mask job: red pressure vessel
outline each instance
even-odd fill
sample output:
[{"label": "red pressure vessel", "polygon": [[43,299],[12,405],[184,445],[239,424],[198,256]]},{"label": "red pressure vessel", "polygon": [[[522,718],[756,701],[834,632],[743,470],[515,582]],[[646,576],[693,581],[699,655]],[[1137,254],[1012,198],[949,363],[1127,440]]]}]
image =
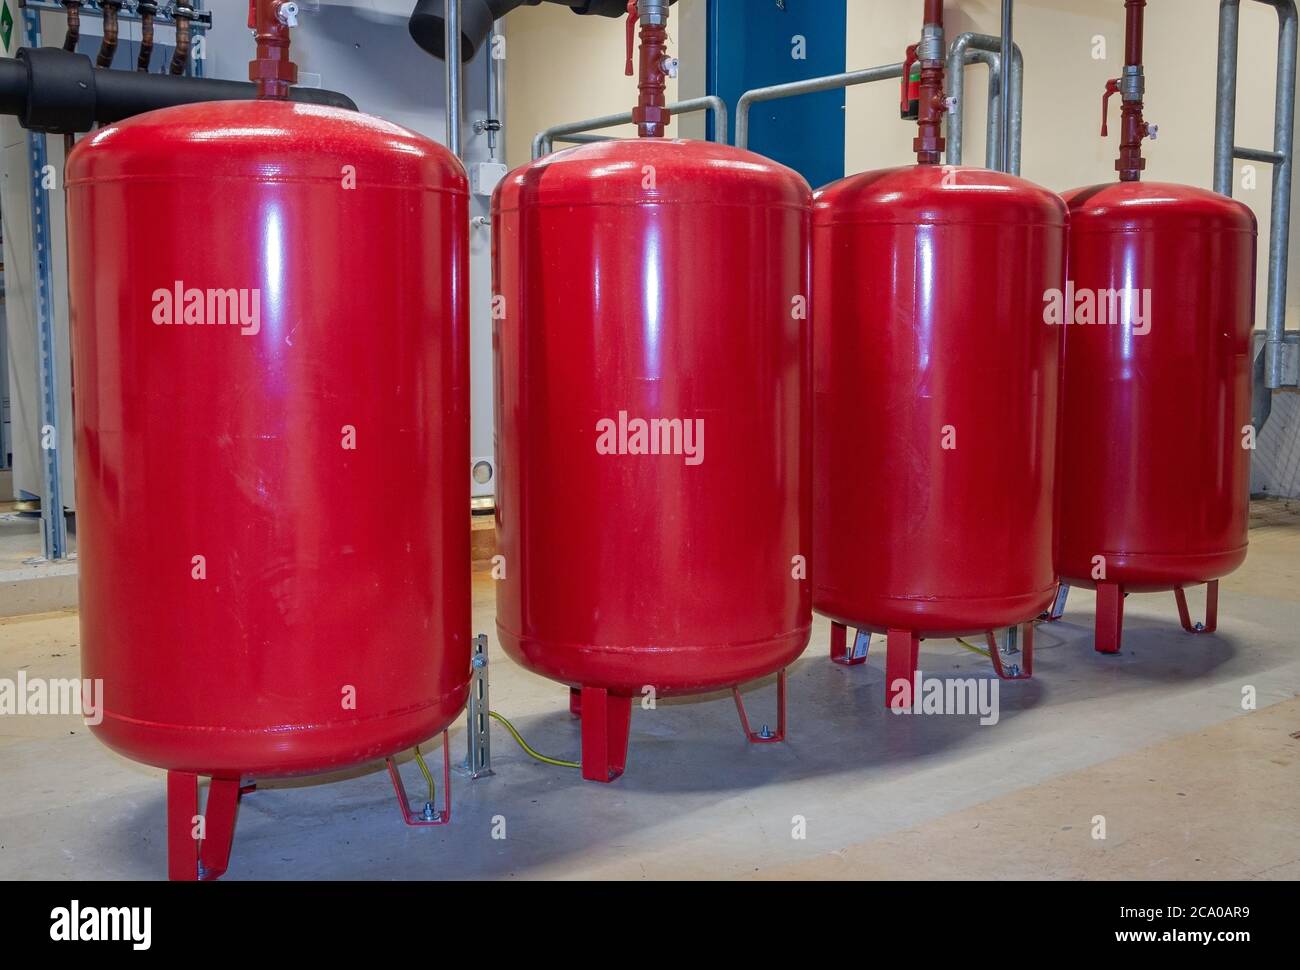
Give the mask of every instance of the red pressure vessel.
[{"label": "red pressure vessel", "polygon": [[468,493],[467,182],[458,161],[433,141],[375,118],[330,108],[270,100],[175,106],[101,129],[80,142],[68,160],[69,275],[74,359],[81,630],[84,677],[104,679],[105,715],[95,734],[117,752],[157,767],[226,779],[317,772],[392,754],[443,731],[467,700],[470,660]]},{"label": "red pressure vessel", "polygon": [[1184,626],[1195,633],[1183,592],[1185,586],[1210,583],[1205,633],[1214,628],[1218,579],[1238,567],[1246,556],[1250,457],[1247,433],[1251,423],[1251,344],[1255,301],[1256,221],[1248,207],[1216,193],[1181,185],[1131,181],[1085,188],[1066,194],[1071,213],[1070,276],[1074,310],[1065,327],[1059,488],[1060,516],[1057,567],[1064,584],[1098,589],[1096,649],[1114,653],[1120,646],[1124,594],[1175,589]]},{"label": "red pressure vessel", "polygon": [[805,648],[810,631],[810,589],[800,560],[809,550],[810,407],[807,254],[810,190],[798,174],[758,155],[715,144],[654,138],[592,145],[561,151],[511,173],[493,201],[494,243],[498,542],[506,573],[497,588],[497,628],[503,648],[524,666],[580,690],[584,777],[606,782],[624,766],[631,696],[652,687],[659,696],[709,691],[761,677],[788,666]]},{"label": "red pressure vessel", "polygon": [[1066,213],[1059,196],[1015,177],[991,171],[928,164],[859,174],[822,189],[815,197],[813,234],[815,363],[814,608],[833,620],[832,655],[843,663],[844,626],[888,634],[887,700],[908,696],[897,682],[914,678],[919,639],[991,631],[1029,621],[1051,602],[1054,587],[1052,529],[1060,330],[1043,323],[1043,295],[1063,281]]}]

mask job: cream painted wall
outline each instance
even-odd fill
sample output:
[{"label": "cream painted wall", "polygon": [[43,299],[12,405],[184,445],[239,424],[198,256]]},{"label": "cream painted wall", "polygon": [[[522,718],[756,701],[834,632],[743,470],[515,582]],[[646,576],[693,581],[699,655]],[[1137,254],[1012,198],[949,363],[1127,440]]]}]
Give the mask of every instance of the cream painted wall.
[{"label": "cream painted wall", "polygon": [[[625,21],[593,16],[579,16],[561,5],[545,4],[519,8],[507,18],[507,158],[512,168],[531,159],[531,143],[537,132],[552,125],[631,110],[637,102],[636,80],[625,76]],[[600,133],[631,137],[635,129],[629,126]],[[667,94],[669,102],[677,100],[677,81],[670,78]],[[676,135],[676,122],[669,126],[669,135]]]}]

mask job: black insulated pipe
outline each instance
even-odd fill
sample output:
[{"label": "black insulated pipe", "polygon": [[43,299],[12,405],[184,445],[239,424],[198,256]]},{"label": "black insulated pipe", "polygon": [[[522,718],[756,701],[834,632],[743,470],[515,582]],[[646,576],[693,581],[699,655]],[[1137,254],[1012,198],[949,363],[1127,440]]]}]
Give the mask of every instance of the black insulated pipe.
[{"label": "black insulated pipe", "polygon": [[[258,91],[253,83],[101,69],[95,67],[89,57],[50,47],[19,49],[14,59],[0,59],[0,113],[15,116],[24,128],[54,134],[72,134],[90,131],[96,124],[107,124],[156,109],[199,102],[255,99]],[[357,105],[347,96],[327,90],[295,87],[290,90],[290,100],[356,111]]]},{"label": "black insulated pipe", "polygon": [[[462,61],[469,62],[490,35],[493,22],[521,6],[539,4],[542,0],[461,0],[461,29]],[[420,47],[438,59],[445,59],[445,0],[418,0],[408,24],[409,33]]]}]

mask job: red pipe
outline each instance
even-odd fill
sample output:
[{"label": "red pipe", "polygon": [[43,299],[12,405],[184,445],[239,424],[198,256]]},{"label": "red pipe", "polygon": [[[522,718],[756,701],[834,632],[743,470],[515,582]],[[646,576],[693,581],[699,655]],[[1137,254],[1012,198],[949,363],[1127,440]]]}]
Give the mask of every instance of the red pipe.
[{"label": "red pipe", "polygon": [[[640,19],[639,98],[637,107],[633,111],[633,118],[640,137],[663,137],[671,118],[666,99],[666,76],[662,67],[667,57],[667,24],[648,24],[645,19]],[[639,18],[638,0],[628,0],[628,74],[631,75],[633,26]]]},{"label": "red pipe", "polygon": [[249,0],[249,27],[254,30],[257,47],[256,57],[249,65],[249,79],[256,84],[261,98],[288,99],[290,86],[298,80],[297,66],[289,59],[290,35],[289,27],[280,18],[280,13],[287,0]]},{"label": "red pipe", "polygon": [[[1144,101],[1125,98],[1122,103],[1122,113],[1120,155],[1115,165],[1122,181],[1138,181],[1147,164],[1142,153],[1142,142],[1149,132],[1149,127],[1143,117]],[[1130,73],[1127,68],[1137,68],[1140,78],[1142,68],[1145,0],[1125,0],[1126,13],[1126,75]]]},{"label": "red pipe", "polygon": [[[921,60],[921,71],[918,126],[918,135],[914,142],[914,150],[917,154],[919,164],[940,164],[946,143],[942,135],[942,118],[947,109],[944,91],[945,66],[941,55],[937,60]],[[926,26],[943,27],[943,0],[925,0],[924,22]],[[904,80],[906,84],[906,67]]]},{"label": "red pipe", "polygon": [[1126,0],[1126,64],[1141,64],[1143,60],[1144,16],[1143,10],[1146,5],[1146,0]]}]

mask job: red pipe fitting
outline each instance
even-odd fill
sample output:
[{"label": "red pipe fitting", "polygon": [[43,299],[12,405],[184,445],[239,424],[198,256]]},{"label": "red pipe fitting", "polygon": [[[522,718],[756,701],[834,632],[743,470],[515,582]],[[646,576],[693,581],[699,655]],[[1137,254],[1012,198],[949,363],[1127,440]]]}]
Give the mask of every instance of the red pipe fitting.
[{"label": "red pipe fitting", "polygon": [[249,28],[255,31],[257,55],[249,64],[249,79],[256,84],[261,98],[288,99],[290,87],[298,81],[297,67],[290,59],[290,25],[296,22],[297,4],[291,0],[249,0]]},{"label": "red pipe fitting", "polygon": [[[926,0],[924,24],[926,32],[921,44],[925,44],[932,30],[939,32],[939,58],[920,58],[921,72],[919,90],[918,134],[913,146],[919,164],[937,164],[941,162],[946,143],[942,133],[943,117],[947,110],[945,91],[945,66],[942,55],[943,0]],[[909,60],[918,56],[919,47],[908,49]]]},{"label": "red pipe fitting", "polygon": [[[1147,0],[1125,0],[1126,14],[1125,78],[1107,84],[1107,96],[1103,99],[1103,111],[1111,94],[1118,90],[1122,97],[1122,109],[1120,154],[1115,166],[1122,182],[1138,181],[1146,167],[1146,161],[1142,153],[1142,143],[1151,131],[1144,119],[1144,103],[1142,98],[1143,74],[1144,12]],[[1103,135],[1107,129],[1103,121]]]},{"label": "red pipe fitting", "polygon": [[[642,18],[640,22],[639,93],[638,105],[633,109],[633,119],[640,137],[663,137],[671,118],[666,99],[666,77],[663,66],[667,56],[667,27],[662,24],[649,24]],[[628,74],[631,75],[633,36],[633,29],[639,17],[638,0],[630,0],[628,7]]]}]

